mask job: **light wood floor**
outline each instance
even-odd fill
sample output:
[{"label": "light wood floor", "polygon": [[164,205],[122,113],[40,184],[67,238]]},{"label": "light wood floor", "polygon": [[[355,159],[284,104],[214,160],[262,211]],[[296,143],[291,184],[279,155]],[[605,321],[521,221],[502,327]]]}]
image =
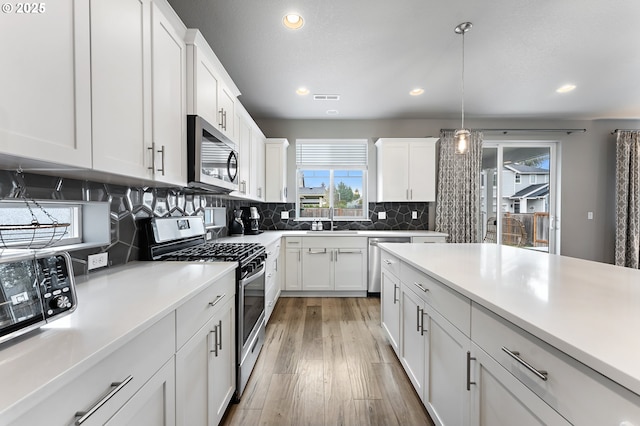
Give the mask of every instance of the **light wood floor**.
[{"label": "light wood floor", "polygon": [[247,426],[258,425],[352,425],[356,426],[375,425],[433,425],[393,351],[386,341],[380,326],[380,300],[376,298],[280,298],[267,327],[266,341],[240,403],[231,406],[222,424]]}]

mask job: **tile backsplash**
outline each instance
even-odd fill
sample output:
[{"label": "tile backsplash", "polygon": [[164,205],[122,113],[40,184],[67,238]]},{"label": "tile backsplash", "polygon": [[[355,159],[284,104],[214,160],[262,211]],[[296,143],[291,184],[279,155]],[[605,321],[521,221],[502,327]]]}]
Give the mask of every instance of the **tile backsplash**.
[{"label": "tile backsplash", "polygon": [[[110,205],[110,245],[71,252],[74,270],[77,275],[87,274],[87,255],[108,251],[110,265],[120,265],[140,258],[138,219],[153,217],[203,215],[204,207],[226,207],[228,224],[233,218],[233,210],[245,206],[257,206],[261,216],[260,228],[266,230],[311,230],[311,222],[295,221],[295,203],[260,203],[238,200],[218,195],[195,193],[178,188],[131,187],[28,173],[20,173],[9,171],[0,171],[0,199],[27,197],[32,199],[75,201],[108,201]],[[369,203],[369,221],[337,222],[333,224],[339,229],[374,230],[428,230],[429,203],[418,203],[414,202],[400,203]],[[227,227],[214,229],[214,239],[229,235]],[[282,211],[288,211],[291,219],[281,219]],[[377,219],[380,212],[386,212],[386,219]],[[417,212],[417,219],[412,219],[412,212]]]}]

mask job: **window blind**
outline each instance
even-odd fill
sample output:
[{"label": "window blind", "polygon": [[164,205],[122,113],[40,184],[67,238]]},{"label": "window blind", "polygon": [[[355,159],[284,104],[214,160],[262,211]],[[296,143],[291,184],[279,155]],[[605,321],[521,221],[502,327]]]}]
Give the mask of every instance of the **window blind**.
[{"label": "window blind", "polygon": [[320,168],[327,169],[353,169],[366,170],[368,163],[368,147],[367,140],[296,140],[296,163],[298,169],[316,169]]}]

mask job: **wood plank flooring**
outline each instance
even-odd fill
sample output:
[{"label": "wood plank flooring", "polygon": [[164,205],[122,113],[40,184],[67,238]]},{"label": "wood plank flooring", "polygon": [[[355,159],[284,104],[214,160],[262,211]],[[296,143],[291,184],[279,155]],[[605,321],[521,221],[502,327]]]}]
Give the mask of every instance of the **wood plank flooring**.
[{"label": "wood plank flooring", "polygon": [[383,334],[380,324],[380,300],[376,298],[280,298],[267,327],[265,344],[239,404],[232,404],[222,423],[226,426],[237,425],[247,426],[258,425],[346,425],[362,426],[369,425],[434,425]]}]

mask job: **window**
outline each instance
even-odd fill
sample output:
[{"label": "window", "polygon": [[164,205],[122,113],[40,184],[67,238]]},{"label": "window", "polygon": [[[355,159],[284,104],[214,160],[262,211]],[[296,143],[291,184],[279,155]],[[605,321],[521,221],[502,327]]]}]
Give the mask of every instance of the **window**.
[{"label": "window", "polygon": [[368,220],[367,186],[368,146],[366,140],[297,140],[296,144],[297,184],[296,204],[297,216],[298,220],[311,220],[315,219],[330,220]]},{"label": "window", "polygon": [[537,182],[537,175],[533,174],[531,175],[530,176],[530,184],[536,184]]},{"label": "window", "polygon": [[516,173],[515,176],[515,184],[520,184],[521,182],[521,175]]},{"label": "window", "polygon": [[[67,249],[85,248],[108,244],[110,240],[109,203],[105,202],[92,202],[70,201],[66,202],[45,200],[36,201],[19,199],[5,199],[0,202],[0,222],[4,227],[0,232],[0,247],[22,248],[26,247],[37,248],[48,246],[63,247]],[[34,219],[42,226],[34,230],[31,226]],[[69,226],[50,227],[51,223],[65,224]]]}]

